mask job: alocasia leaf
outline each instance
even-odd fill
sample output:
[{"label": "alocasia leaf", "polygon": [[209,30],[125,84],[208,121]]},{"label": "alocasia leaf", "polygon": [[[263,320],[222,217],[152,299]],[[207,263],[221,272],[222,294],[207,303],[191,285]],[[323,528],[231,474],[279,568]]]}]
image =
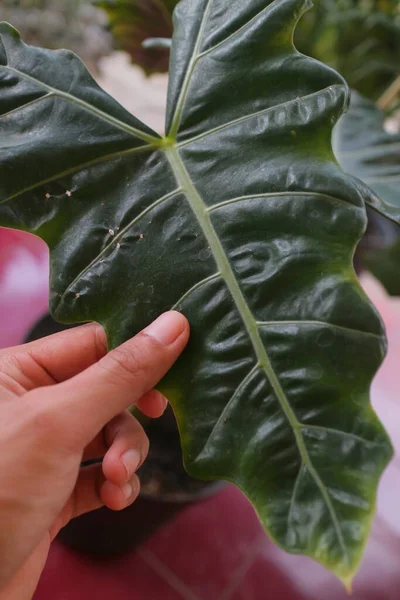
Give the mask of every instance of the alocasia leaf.
[{"label": "alocasia leaf", "polygon": [[54,317],[65,322],[96,320],[104,325],[113,348],[169,308],[181,309],[191,322],[191,340],[185,353],[160,386],[171,401],[180,427],[186,468],[193,476],[231,480],[247,494],[270,536],[287,551],[311,556],[349,583],[360,561],[374,513],[376,489],[380,475],[391,455],[391,445],[369,402],[369,385],[385,354],[385,338],[380,319],[359,285],[352,266],[353,252],[366,227],[366,210],[358,182],[344,174],[335,161],[330,144],[332,128],[348,101],[348,91],[340,76],[322,64],[298,53],[292,43],[294,26],[309,4],[308,0],[182,0],[175,11],[167,113],[167,134],[163,139],[130,115],[96,85],[77,58],[69,52],[53,52],[25,46],[11,26],[1,25],[0,76],[1,151],[0,184],[0,224],[33,231],[47,242],[51,251],[51,306]]},{"label": "alocasia leaf", "polygon": [[334,131],[333,143],[336,156],[345,171],[360,179],[376,192],[376,198],[366,199],[373,209],[400,225],[400,134],[392,134],[387,132],[384,127],[386,116],[384,112],[378,109],[375,103],[352,91],[350,110],[342,116]]},{"label": "alocasia leaf", "polygon": [[105,10],[108,16],[110,29],[122,50],[128,52],[133,63],[142,68],[148,76],[154,73],[163,73],[168,71],[169,57],[169,44],[158,45],[142,43],[149,38],[171,38],[173,30],[172,13],[179,0],[96,0],[95,5]]},{"label": "alocasia leaf", "polygon": [[[344,170],[362,180],[376,192],[376,198],[370,197],[369,202],[372,208],[395,223],[400,224],[400,134],[390,134],[384,128],[386,116],[373,102],[352,91],[350,109],[340,120],[334,131],[334,146],[336,154]],[[366,243],[362,251],[362,262],[383,284],[390,295],[400,295],[400,243],[398,239],[400,232],[399,226],[393,225],[390,231],[388,223],[386,239],[382,240],[386,247],[382,247],[382,242],[375,244]]]}]

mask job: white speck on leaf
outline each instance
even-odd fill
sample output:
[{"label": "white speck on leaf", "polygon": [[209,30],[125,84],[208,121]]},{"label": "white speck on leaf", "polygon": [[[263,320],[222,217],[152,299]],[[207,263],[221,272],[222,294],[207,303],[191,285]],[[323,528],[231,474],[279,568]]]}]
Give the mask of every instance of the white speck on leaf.
[{"label": "white speck on leaf", "polygon": [[110,236],[114,236],[115,234],[114,230],[113,229],[109,229],[109,232]]},{"label": "white speck on leaf", "polygon": [[71,197],[72,193],[69,189],[68,191],[67,189],[66,194],[68,197]]},{"label": "white speck on leaf", "polygon": [[141,232],[138,236],[141,241],[144,237],[144,236]]},{"label": "white speck on leaf", "polygon": [[121,245],[119,242],[116,244],[116,248],[119,249]]}]

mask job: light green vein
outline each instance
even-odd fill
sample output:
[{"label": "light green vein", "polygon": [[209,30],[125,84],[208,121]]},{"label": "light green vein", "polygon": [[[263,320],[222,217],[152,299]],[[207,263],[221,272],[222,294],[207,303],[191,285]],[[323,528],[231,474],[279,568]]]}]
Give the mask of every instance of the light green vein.
[{"label": "light green vein", "polygon": [[248,200],[278,197],[317,197],[329,200],[344,205],[349,208],[354,208],[364,212],[364,207],[360,207],[338,197],[328,195],[322,192],[318,192],[305,190],[303,191],[299,190],[297,191],[273,192],[260,193],[260,194],[247,195],[234,198],[209,206],[206,210],[210,213],[221,208],[236,204]]},{"label": "light green vein", "polygon": [[52,175],[20,190],[9,196],[4,199],[0,199],[0,204],[2,204],[12,200],[27,192],[31,191],[43,185],[54,182],[59,179],[87,169],[103,162],[106,162],[113,159],[132,154],[140,153],[155,148],[151,145],[145,145],[137,147],[104,155],[90,161],[75,166]]},{"label": "light green vein", "polygon": [[59,307],[66,294],[77,284],[80,279],[86,275],[89,271],[95,267],[102,257],[106,255],[111,249],[116,247],[116,245],[123,236],[137,223],[147,214],[156,207],[174,197],[183,191],[180,189],[176,189],[155,201],[140,213],[132,220],[116,235],[112,238],[112,242],[106,245],[103,249],[75,278],[67,287],[60,297],[57,308]]},{"label": "light green vein", "polygon": [[218,272],[198,282],[194,285],[186,292],[181,297],[175,304],[171,309],[171,310],[175,310],[179,308],[186,299],[191,296],[192,292],[193,293],[204,285],[221,277],[221,274]]},{"label": "light green vein", "polygon": [[298,326],[308,325],[322,327],[320,326],[328,327],[336,329],[345,333],[349,333],[355,335],[360,335],[369,336],[375,338],[382,339],[381,335],[371,332],[369,332],[343,326],[337,325],[333,323],[315,320],[284,320],[282,321],[258,321],[257,324],[258,327],[270,327],[292,325],[300,325]]},{"label": "light green vein", "polygon": [[287,519],[287,528],[289,532],[293,516],[294,507],[295,507],[297,491],[300,484],[301,478],[303,474],[305,468],[303,464],[302,464],[297,475],[293,489],[291,499],[290,501],[288,514]]},{"label": "light green vein", "polygon": [[280,4],[282,0],[275,0],[257,13],[254,17],[250,19],[241,27],[225,38],[220,42],[211,47],[200,54],[198,58],[201,58],[223,46],[227,43],[232,39],[244,31],[254,23],[259,20],[262,16],[269,13],[273,9]]},{"label": "light green vein", "polygon": [[198,34],[190,61],[187,68],[185,76],[177,102],[174,114],[174,116],[168,136],[172,138],[175,138],[179,128],[184,108],[188,94],[191,78],[199,58],[199,53],[208,19],[212,6],[214,0],[208,0],[200,25]]},{"label": "light green vein", "polygon": [[57,96],[66,100],[71,103],[76,105],[106,122],[126,132],[135,137],[155,146],[160,146],[161,138],[146,133],[110,115],[87,102],[51,86],[50,86],[35,78],[19,70],[8,65],[3,67],[23,78],[30,81],[42,87]]},{"label": "light green vein", "polygon": [[224,408],[218,419],[214,425],[203,446],[199,453],[197,455],[195,461],[200,461],[207,447],[210,443],[218,430],[220,426],[224,421],[225,417],[236,400],[236,399],[240,397],[241,392],[245,389],[247,385],[251,380],[256,372],[262,367],[257,363],[251,370],[243,379],[236,389]]},{"label": "light green vein", "polygon": [[214,228],[204,202],[192,181],[176,147],[171,146],[165,148],[165,153],[177,180],[178,184],[183,190],[192,209],[202,229],[211,250],[218,269],[230,292],[252,343],[257,359],[259,367],[263,369],[290,425],[303,463],[310,473],[323,498],[331,518],[345,562],[349,564],[349,557],[340,526],[331,498],[319,474],[312,463],[301,431],[301,426],[287,398],[279,380],[273,368],[268,354],[260,336],[259,328],[239,285],[220,240]]},{"label": "light green vein", "polygon": [[6,113],[0,114],[0,119],[3,118],[8,117],[23,110],[23,109],[31,107],[33,105],[37,104],[41,101],[50,97],[54,96],[54,92],[49,92],[27,103],[21,105],[11,110]]},{"label": "light green vein", "polygon": [[328,433],[351,439],[358,442],[363,444],[381,447],[383,446],[383,444],[375,441],[366,439],[354,433],[336,429],[318,425],[313,425],[302,423],[300,427],[304,430],[314,430]]},{"label": "light green vein", "polygon": [[[336,88],[343,88],[342,84],[334,84],[332,85],[317,91],[301,97],[297,97],[264,109],[258,111],[254,113],[250,113],[222,124],[216,127],[206,131],[191,138],[183,141],[177,144],[178,149],[184,147],[192,143],[203,139],[213,134],[247,121],[257,117],[261,117],[285,107],[290,108],[293,104],[306,101],[307,100],[322,95],[326,92]],[[285,129],[289,130],[296,126],[296,125],[291,126],[289,116],[285,121]]]}]

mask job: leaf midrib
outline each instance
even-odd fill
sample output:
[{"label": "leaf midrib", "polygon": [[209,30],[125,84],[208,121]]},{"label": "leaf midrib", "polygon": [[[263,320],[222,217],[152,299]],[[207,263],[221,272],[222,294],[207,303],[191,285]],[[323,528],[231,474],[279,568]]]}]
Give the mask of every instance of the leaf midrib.
[{"label": "leaf midrib", "polygon": [[[269,357],[261,338],[258,325],[242,292],[223,247],[213,226],[205,203],[190,178],[177,148],[171,145],[163,149],[174,173],[179,186],[185,191],[187,199],[198,221],[209,244],[220,272],[231,294],[251,340],[258,361],[256,366],[263,369],[289,423],[292,428],[302,462],[313,478],[325,502],[331,517],[344,557],[348,563],[348,554],[338,520],[330,497],[318,473],[312,464],[301,430],[301,426],[288,400],[277,376],[273,368]],[[163,139],[145,133],[111,116],[90,104],[76,97],[52,87],[8,65],[8,69],[27,79],[39,84],[50,92],[75,104],[130,134],[155,146],[162,146]],[[196,42],[194,51],[185,78],[170,132],[174,135],[178,129],[189,89],[190,79],[199,57],[202,35],[213,0],[209,0]]]},{"label": "leaf midrib", "polygon": [[314,480],[329,511],[343,555],[347,563],[349,562],[347,550],[337,516],[333,506],[332,501],[324,484],[311,461],[302,433],[302,425],[298,420],[287,398],[279,380],[272,366],[271,361],[261,338],[257,321],[254,317],[240,287],[224,249],[213,225],[206,205],[193,183],[177,148],[172,145],[163,149],[174,173],[178,186],[182,189],[211,249],[220,275],[225,282],[229,290],[252,343],[257,359],[257,366],[263,369],[283,411],[293,431],[297,447],[303,464],[307,469]]}]

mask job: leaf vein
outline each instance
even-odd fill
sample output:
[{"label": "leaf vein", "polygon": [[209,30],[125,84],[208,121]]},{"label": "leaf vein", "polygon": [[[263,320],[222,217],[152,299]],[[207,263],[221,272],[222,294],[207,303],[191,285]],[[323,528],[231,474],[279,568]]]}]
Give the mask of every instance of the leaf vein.
[{"label": "leaf vein", "polygon": [[20,76],[39,85],[56,96],[78,106],[82,109],[96,116],[100,119],[128,133],[134,137],[142,140],[148,143],[156,145],[160,145],[161,138],[147,134],[132,126],[125,123],[101,110],[85,101],[78,98],[66,92],[56,89],[33,77],[8,65],[4,68],[6,68]]},{"label": "leaf vein", "polygon": [[300,425],[302,429],[307,429],[314,430],[323,431],[348,438],[353,439],[356,441],[374,446],[382,447],[383,445],[381,443],[366,439],[358,435],[351,432],[348,432],[333,428],[317,425],[310,425],[305,423],[301,423]]},{"label": "leaf vein", "polygon": [[186,73],[178,99],[169,134],[170,137],[175,138],[180,124],[190,85],[190,81],[198,60],[199,52],[208,18],[214,0],[209,0],[205,8],[199,29],[198,35],[193,49],[193,53],[189,62]]},{"label": "leaf vein", "polygon": [[312,463],[300,428],[300,424],[295,413],[288,400],[278,377],[273,368],[269,356],[260,336],[258,326],[234,273],[231,265],[212,223],[204,201],[197,190],[188,173],[177,148],[170,146],[164,150],[178,183],[184,190],[190,206],[200,225],[209,244],[218,268],[226,284],[252,343],[257,359],[258,364],[262,367],[293,432],[297,447],[301,458],[315,482],[325,503],[331,518],[346,564],[349,564],[349,557],[338,519],[328,492],[319,474]]},{"label": "leaf vein", "polygon": [[253,17],[248,21],[241,27],[225,38],[220,42],[208,49],[199,54],[199,59],[205,56],[224,45],[232,39],[237,35],[244,31],[266,13],[267,15],[269,11],[281,2],[281,0],[275,0],[260,11]]},{"label": "leaf vein", "polygon": [[242,380],[237,387],[233,394],[224,408],[215,424],[213,426],[202,448],[195,458],[195,462],[200,461],[207,447],[211,441],[219,427],[224,420],[230,408],[243,390],[251,380],[253,376],[261,367],[261,366],[258,362],[251,370]]},{"label": "leaf vein", "polygon": [[181,297],[170,310],[177,310],[188,297],[194,292],[201,287],[207,283],[217,279],[221,277],[221,274],[222,273],[218,272],[198,282],[191,287],[188,291],[184,293]]},{"label": "leaf vein", "polygon": [[294,484],[290,502],[287,520],[287,526],[288,532],[290,529],[293,516],[293,512],[295,505],[297,492],[303,472],[304,466],[303,462],[300,467],[299,471]]},{"label": "leaf vein", "polygon": [[31,106],[43,100],[52,96],[54,96],[54,92],[48,92],[48,93],[25,104],[23,104],[7,112],[0,115],[0,118],[4,118],[16,113],[21,110]]},{"label": "leaf vein", "polygon": [[82,171],[88,168],[109,160],[123,156],[143,152],[147,150],[154,149],[152,145],[145,145],[125,150],[116,152],[101,156],[85,163],[81,164],[61,172],[59,172],[47,178],[37,182],[11,195],[4,199],[0,199],[0,205],[14,199],[27,192],[34,190],[41,186],[55,181],[60,178]]},{"label": "leaf vein", "polygon": [[281,321],[261,321],[257,322],[257,326],[260,327],[292,325],[308,325],[325,326],[344,331],[352,334],[369,336],[375,338],[382,339],[382,337],[378,334],[371,332],[364,331],[339,325],[333,323],[315,320],[285,320]]},{"label": "leaf vein", "polygon": [[163,196],[154,202],[145,209],[125,226],[118,234],[113,237],[112,242],[106,245],[100,253],[83,269],[67,287],[60,297],[56,310],[60,307],[61,303],[70,289],[101,260],[102,257],[107,254],[110,249],[115,246],[118,242],[127,232],[131,227],[137,223],[147,214],[152,210],[164,202],[174,197],[183,191],[179,188]]},{"label": "leaf vein", "polygon": [[251,195],[242,196],[215,204],[207,208],[207,212],[210,213],[221,208],[244,201],[254,199],[259,199],[273,197],[309,196],[325,198],[343,204],[349,207],[364,211],[364,209],[358,206],[354,205],[343,199],[326,194],[322,192],[317,192],[304,190],[304,191],[296,190],[298,191],[278,192],[269,192]]},{"label": "leaf vein", "polygon": [[307,95],[294,98],[293,99],[267,108],[233,120],[206,131],[190,139],[179,142],[176,146],[177,148],[181,148],[215,133],[240,123],[245,122],[255,117],[262,116],[270,112],[273,112],[278,109],[285,106],[289,106],[294,103],[303,101],[322,94],[325,92],[334,88],[340,88],[345,87],[341,84],[334,84],[332,85]]}]

